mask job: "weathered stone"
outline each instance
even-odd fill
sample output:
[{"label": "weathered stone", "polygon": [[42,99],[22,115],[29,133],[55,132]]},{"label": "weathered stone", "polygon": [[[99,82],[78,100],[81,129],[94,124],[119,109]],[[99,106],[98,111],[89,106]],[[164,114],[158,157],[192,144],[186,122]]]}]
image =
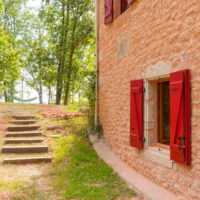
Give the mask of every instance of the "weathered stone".
[{"label": "weathered stone", "polygon": [[[104,0],[98,0],[99,9],[98,24],[99,30],[98,47],[100,62],[98,62],[99,78],[100,82],[98,90],[98,98],[100,103],[98,109],[98,116],[103,127],[106,140],[115,152],[132,167],[156,183],[177,194],[180,194],[188,200],[196,200],[199,194],[198,187],[190,186],[190,191],[185,189],[189,182],[180,178],[183,175],[190,180],[200,179],[200,165],[199,146],[200,139],[199,135],[200,125],[200,69],[199,65],[200,61],[200,8],[199,0],[186,1],[176,0],[169,0],[133,1],[129,9],[108,25],[104,24]],[[192,165],[188,167],[172,162],[172,168],[165,166],[164,160],[160,161],[160,155],[155,153],[151,154],[150,157],[142,155],[141,151],[129,146],[130,94],[130,80],[144,79],[145,90],[144,115],[144,119],[145,123],[144,132],[146,140],[145,145],[145,149],[155,145],[156,132],[155,109],[156,105],[152,101],[155,96],[153,89],[153,81],[159,78],[169,77],[171,72],[179,71],[186,69],[190,69],[191,73],[191,94],[192,148]],[[167,173],[161,173],[165,168]],[[191,191],[192,197],[187,193]]]},{"label": "weathered stone", "polygon": [[24,120],[33,119],[36,117],[32,115],[13,115],[12,118],[19,120]]},{"label": "weathered stone", "polygon": [[25,158],[5,158],[3,162],[5,164],[30,164],[37,163],[46,162],[44,163],[50,162],[52,161],[52,157],[27,157]]},{"label": "weathered stone", "polygon": [[29,124],[33,124],[37,122],[37,120],[12,120],[10,121],[9,122],[9,123],[16,124],[26,125]]},{"label": "weathered stone", "polygon": [[13,131],[11,132],[16,131],[31,131],[39,129],[41,127],[38,125],[18,125],[16,126],[10,126],[6,129],[9,131]]},{"label": "weathered stone", "polygon": [[48,146],[3,146],[2,149],[2,153],[43,153],[48,151]]},{"label": "weathered stone", "polygon": [[38,131],[30,131],[26,132],[28,131],[25,131],[21,132],[7,132],[5,135],[5,137],[25,137],[38,136],[42,135],[42,132]]},{"label": "weathered stone", "polygon": [[41,138],[27,138],[23,139],[6,139],[4,142],[4,144],[13,144],[26,143],[24,144],[29,143],[39,143],[43,141],[45,139]]}]

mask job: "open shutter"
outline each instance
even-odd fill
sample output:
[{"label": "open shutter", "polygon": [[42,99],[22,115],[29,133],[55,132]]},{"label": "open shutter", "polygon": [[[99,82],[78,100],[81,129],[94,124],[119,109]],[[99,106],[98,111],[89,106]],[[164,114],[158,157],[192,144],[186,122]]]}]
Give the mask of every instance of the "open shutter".
[{"label": "open shutter", "polygon": [[113,18],[113,0],[105,0],[105,24],[108,24],[112,22]]},{"label": "open shutter", "polygon": [[187,165],[191,165],[191,141],[190,136],[191,138],[190,117],[190,75],[189,70],[185,70],[177,72],[171,74],[170,77],[170,154],[171,160]]},{"label": "open shutter", "polygon": [[128,0],[128,4],[130,5],[134,0]]},{"label": "open shutter", "polygon": [[131,81],[131,89],[130,94],[131,98],[130,119],[130,145],[137,148],[142,149],[143,147],[143,95],[143,80],[134,80],[136,81]]}]

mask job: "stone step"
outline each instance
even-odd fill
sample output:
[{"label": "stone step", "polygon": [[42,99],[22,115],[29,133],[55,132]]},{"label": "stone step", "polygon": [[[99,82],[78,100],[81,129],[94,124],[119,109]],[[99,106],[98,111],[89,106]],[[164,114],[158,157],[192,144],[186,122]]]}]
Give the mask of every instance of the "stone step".
[{"label": "stone step", "polygon": [[5,158],[3,162],[5,164],[28,164],[39,163],[43,162],[47,163],[48,162],[52,162],[52,157],[28,157],[26,158]]},{"label": "stone step", "polygon": [[10,126],[6,129],[9,131],[30,131],[39,129],[41,127],[38,125],[18,125],[14,126]]},{"label": "stone step", "polygon": [[44,139],[42,138],[26,138],[24,139],[5,139],[4,144],[15,144],[26,143],[24,144],[31,143],[40,143],[44,141]]},{"label": "stone step", "polygon": [[39,121],[35,120],[11,120],[8,122],[12,124],[25,125],[33,124]]},{"label": "stone step", "polygon": [[24,120],[35,119],[35,116],[33,115],[13,115],[12,118],[19,120]]},{"label": "stone step", "polygon": [[9,132],[5,134],[5,137],[28,137],[37,136],[41,136],[42,134],[42,132],[38,131],[32,131],[26,132],[27,131],[23,132]]},{"label": "stone step", "polygon": [[48,152],[48,146],[3,146],[2,149],[2,153],[43,153]]}]

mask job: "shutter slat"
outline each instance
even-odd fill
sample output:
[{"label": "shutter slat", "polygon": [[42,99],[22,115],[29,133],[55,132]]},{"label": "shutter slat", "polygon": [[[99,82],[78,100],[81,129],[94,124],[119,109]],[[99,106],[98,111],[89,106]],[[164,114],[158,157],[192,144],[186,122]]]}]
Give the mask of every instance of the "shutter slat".
[{"label": "shutter slat", "polygon": [[113,20],[113,0],[105,0],[105,24],[108,24],[112,22]]},{"label": "shutter slat", "polygon": [[170,154],[171,160],[173,160],[177,162],[182,164],[189,165],[191,164],[191,154],[190,150],[191,146],[190,119],[190,108],[190,77],[189,70],[184,70],[177,72],[171,73],[170,78]]},{"label": "shutter slat", "polygon": [[130,119],[130,145],[137,148],[142,149],[143,147],[143,80],[134,80],[136,81],[131,81],[131,88],[130,92],[131,98]]}]

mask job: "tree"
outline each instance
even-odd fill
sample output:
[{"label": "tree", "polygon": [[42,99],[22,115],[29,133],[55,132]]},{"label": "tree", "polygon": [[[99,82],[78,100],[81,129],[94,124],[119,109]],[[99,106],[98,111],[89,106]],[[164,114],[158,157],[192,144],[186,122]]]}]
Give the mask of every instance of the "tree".
[{"label": "tree", "polygon": [[40,103],[42,104],[43,102],[43,85],[44,77],[48,75],[44,74],[48,74],[48,70],[46,70],[49,66],[50,61],[49,57],[49,53],[47,45],[47,37],[45,34],[45,30],[43,24],[38,16],[32,16],[30,13],[30,26],[29,35],[26,39],[26,44],[27,48],[26,55],[26,64],[25,68],[29,75],[29,76],[26,80],[26,81],[28,85],[36,90],[38,94]]},{"label": "tree", "polygon": [[[20,57],[19,55],[20,51],[16,49],[13,48],[12,38],[7,32],[5,29],[5,22],[4,20],[1,24],[0,22],[0,76],[1,84],[0,91],[4,93],[4,95],[5,101],[9,101],[9,99],[12,99],[12,96],[8,96],[7,92],[9,92],[10,95],[12,95],[13,91],[14,86],[13,83],[19,78],[20,72],[19,68],[20,64],[19,61]],[[0,16],[2,16],[3,6],[3,4],[0,4]],[[12,91],[9,91],[9,89],[12,90]]]},{"label": "tree", "polygon": [[93,1],[76,0],[78,1],[73,1],[73,8],[71,18],[68,47],[69,51],[68,55],[67,60],[68,61],[66,67],[67,78],[65,82],[65,89],[64,104],[67,105],[69,101],[69,96],[71,79],[73,68],[73,63],[75,54],[80,55],[80,51],[85,51],[87,45],[90,44],[89,41],[93,37],[94,29],[94,16],[92,12],[91,12],[93,8],[92,5]]},{"label": "tree", "polygon": [[[2,27],[5,32],[8,36],[7,40],[10,45],[9,44],[9,49],[10,51],[10,46],[11,44],[13,51],[11,56],[15,56],[18,54],[18,59],[15,63],[15,67],[18,72],[19,72],[19,68],[21,67],[20,62],[19,54],[20,50],[18,45],[19,43],[18,39],[17,38],[19,34],[20,27],[19,29],[19,24],[21,24],[21,15],[22,5],[27,1],[25,0],[3,0],[2,3],[2,11],[0,16],[0,20],[4,21],[3,22]],[[13,101],[13,97],[15,92],[16,92],[15,87],[15,82],[17,79],[13,77],[9,77],[11,78],[6,78],[3,83],[4,85],[4,95],[5,101]],[[17,72],[16,76],[16,77],[20,74],[18,73]],[[15,61],[15,58],[13,57],[12,57]],[[4,54],[4,58],[5,60],[5,56]]]},{"label": "tree", "polygon": [[45,1],[48,3],[43,6],[43,15],[46,20],[46,28],[51,38],[50,40],[52,44],[55,44],[55,49],[54,55],[56,56],[57,64],[57,76],[56,99],[56,104],[60,104],[64,91],[64,103],[67,104],[69,98],[71,78],[74,65],[73,65],[75,54],[79,55],[79,49],[82,48],[88,44],[88,40],[94,31],[94,25],[93,17],[94,19],[93,10],[93,0],[84,1],[86,0],[54,0],[52,1]]},{"label": "tree", "polygon": [[[7,98],[14,96],[15,91],[15,83],[20,75],[20,71],[25,72],[21,80],[26,82],[29,86],[37,91],[41,103],[43,103],[43,95],[48,89],[49,103],[56,92],[56,104],[61,104],[63,101],[66,105],[72,100],[77,101],[77,94],[79,100],[86,100],[85,90],[89,83],[90,72],[94,72],[94,0],[50,0],[41,1],[41,7],[33,12],[26,7],[26,0],[3,0],[5,5],[2,9],[2,13],[0,19],[2,22],[1,29],[1,38],[7,38],[1,41],[0,53],[1,61],[1,70],[5,70],[2,74],[3,78],[1,83],[4,91],[5,101],[12,100]],[[93,67],[87,67],[91,61]],[[88,57],[90,61],[88,63]]]}]

